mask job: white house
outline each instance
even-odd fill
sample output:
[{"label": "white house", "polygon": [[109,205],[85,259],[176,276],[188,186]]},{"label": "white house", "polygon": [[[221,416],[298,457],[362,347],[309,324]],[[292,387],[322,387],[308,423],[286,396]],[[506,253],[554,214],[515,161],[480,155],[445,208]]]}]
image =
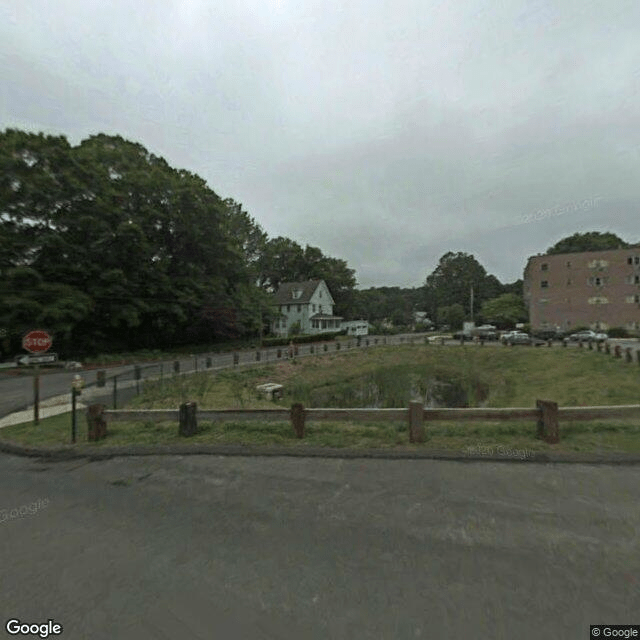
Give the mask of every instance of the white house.
[{"label": "white house", "polygon": [[364,335],[368,335],[370,324],[365,320],[353,320],[351,321],[343,321],[341,324],[341,330],[347,329],[347,335],[356,336]]},{"label": "white house", "polygon": [[287,336],[292,326],[296,323],[300,323],[300,333],[305,334],[315,334],[340,331],[342,317],[333,315],[334,300],[324,280],[311,280],[303,282],[294,282],[282,283],[274,295],[272,304],[277,307],[280,316],[272,322],[271,332],[279,336]]}]

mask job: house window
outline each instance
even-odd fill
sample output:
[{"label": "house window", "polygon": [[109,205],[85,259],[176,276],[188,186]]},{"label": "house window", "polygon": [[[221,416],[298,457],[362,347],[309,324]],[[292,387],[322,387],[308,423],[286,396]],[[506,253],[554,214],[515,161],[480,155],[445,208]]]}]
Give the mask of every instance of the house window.
[{"label": "house window", "polygon": [[297,312],[300,313],[301,311],[301,306],[299,303],[297,306]]},{"label": "house window", "polygon": [[316,305],[314,303],[312,306],[312,310],[315,314],[316,309]]},{"label": "house window", "polygon": [[541,266],[541,271],[547,271],[548,269],[548,263],[542,263]]},{"label": "house window", "polygon": [[548,281],[544,280],[546,281],[541,281],[541,288],[548,288]]}]

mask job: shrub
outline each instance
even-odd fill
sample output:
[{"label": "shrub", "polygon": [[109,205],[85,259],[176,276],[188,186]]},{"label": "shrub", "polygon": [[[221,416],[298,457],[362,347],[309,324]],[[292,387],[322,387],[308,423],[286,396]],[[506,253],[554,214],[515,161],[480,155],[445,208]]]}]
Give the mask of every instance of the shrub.
[{"label": "shrub", "polygon": [[280,338],[267,338],[263,340],[263,346],[267,347],[270,346],[277,346],[288,345],[291,341],[295,344],[328,341],[334,340],[337,336],[346,335],[346,329],[338,332],[331,332],[313,335],[300,335],[292,337]]},{"label": "shrub", "polygon": [[628,331],[623,327],[612,327],[608,332],[609,338],[626,338],[630,337]]}]

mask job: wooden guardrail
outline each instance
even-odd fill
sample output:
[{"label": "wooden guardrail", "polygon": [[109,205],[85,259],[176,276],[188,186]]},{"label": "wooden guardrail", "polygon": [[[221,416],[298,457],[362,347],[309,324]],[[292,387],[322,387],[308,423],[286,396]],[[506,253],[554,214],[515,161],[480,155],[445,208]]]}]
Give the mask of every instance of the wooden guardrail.
[{"label": "wooden guardrail", "polygon": [[198,420],[215,422],[236,421],[290,422],[297,437],[303,439],[305,423],[318,421],[387,422],[408,422],[409,442],[422,442],[425,438],[425,428],[430,421],[535,421],[537,437],[551,443],[559,442],[559,422],[584,421],[599,419],[616,419],[640,418],[640,405],[574,407],[558,407],[557,402],[537,400],[536,407],[508,408],[424,408],[421,402],[411,402],[408,408],[375,409],[371,408],[305,408],[301,403],[293,404],[290,409],[265,409],[197,410],[196,403],[184,403],[179,410],[105,410],[103,405],[90,405],[87,414],[90,434],[98,432],[105,438],[107,429],[97,430],[91,421],[102,420],[107,422],[131,421],[179,422],[181,435],[191,435],[196,432]]}]

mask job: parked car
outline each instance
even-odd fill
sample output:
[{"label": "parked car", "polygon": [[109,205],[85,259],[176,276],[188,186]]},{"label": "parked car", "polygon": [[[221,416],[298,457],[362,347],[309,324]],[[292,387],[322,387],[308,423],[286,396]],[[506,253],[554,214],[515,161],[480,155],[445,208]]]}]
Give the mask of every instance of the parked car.
[{"label": "parked car", "polygon": [[463,331],[458,331],[453,334],[453,339],[457,340],[461,339],[465,341],[469,341],[473,339],[473,337],[470,333],[466,333]]},{"label": "parked car", "polygon": [[504,344],[506,344],[508,340],[511,336],[515,334],[522,333],[522,332],[515,330],[514,330],[502,333],[500,337],[500,341]]},{"label": "parked car", "polygon": [[533,342],[532,338],[526,333],[518,331],[512,333],[506,340],[506,345],[512,346],[518,344],[522,344],[531,345]]},{"label": "parked car", "polygon": [[546,341],[551,340],[562,340],[565,336],[564,332],[555,330],[539,330],[535,332],[532,332],[532,334],[535,338]]},{"label": "parked car", "polygon": [[605,333],[597,333],[591,330],[585,330],[570,335],[568,339],[575,342],[579,341],[588,342],[602,342],[608,339],[608,335]]},{"label": "parked car", "polygon": [[472,335],[480,337],[478,338],[491,341],[498,339],[498,334],[495,327],[492,325],[481,325],[472,331]]}]

